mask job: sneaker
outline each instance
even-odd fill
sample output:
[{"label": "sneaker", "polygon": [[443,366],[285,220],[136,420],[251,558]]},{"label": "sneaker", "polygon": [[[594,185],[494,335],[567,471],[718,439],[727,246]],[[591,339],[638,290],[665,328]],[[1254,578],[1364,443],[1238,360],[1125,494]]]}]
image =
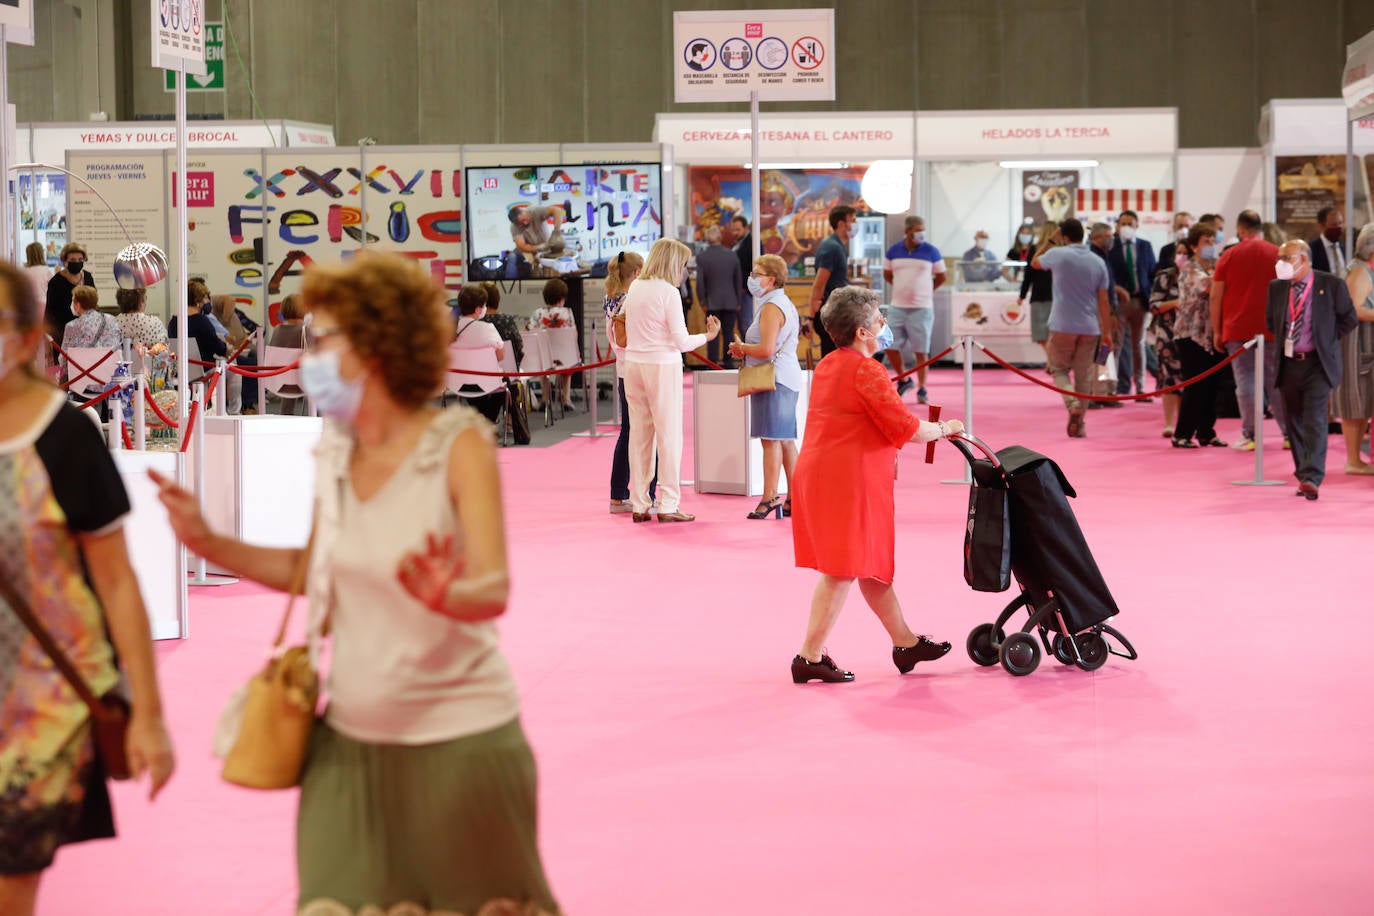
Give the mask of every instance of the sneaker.
[{"label": "sneaker", "polygon": [[905,378],[897,383],[897,390],[899,397],[904,395],[914,387],[915,383],[909,378]]},{"label": "sneaker", "polygon": [[919,388],[917,394],[917,400],[919,404],[928,404],[929,402],[927,389],[923,388]]},{"label": "sneaker", "polygon": [[1256,447],[1253,439],[1243,436],[1235,442],[1230,445],[1232,449],[1243,451],[1254,451]]}]

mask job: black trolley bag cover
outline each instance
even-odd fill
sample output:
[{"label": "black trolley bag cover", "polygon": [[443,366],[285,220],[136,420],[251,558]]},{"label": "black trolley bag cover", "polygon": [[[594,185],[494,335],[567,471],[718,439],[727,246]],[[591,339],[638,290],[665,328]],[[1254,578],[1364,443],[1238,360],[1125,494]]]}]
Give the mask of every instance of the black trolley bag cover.
[{"label": "black trolley bag cover", "polygon": [[964,579],[974,591],[999,592],[1009,589],[1011,577],[1011,532],[1007,483],[1000,470],[986,459],[977,459],[970,462],[972,478],[964,543]]},{"label": "black trolley bag cover", "polygon": [[[1078,632],[1098,624],[1120,612],[1091,553],[1067,498],[1077,495],[1056,463],[1050,458],[1018,445],[996,452],[1009,487],[1008,500],[1011,530],[1011,564],[1018,580],[1029,593],[1032,600],[1039,603],[1048,592],[1053,594],[1070,632]],[[1052,614],[1044,621],[1048,630],[1060,631],[1058,618]]]}]

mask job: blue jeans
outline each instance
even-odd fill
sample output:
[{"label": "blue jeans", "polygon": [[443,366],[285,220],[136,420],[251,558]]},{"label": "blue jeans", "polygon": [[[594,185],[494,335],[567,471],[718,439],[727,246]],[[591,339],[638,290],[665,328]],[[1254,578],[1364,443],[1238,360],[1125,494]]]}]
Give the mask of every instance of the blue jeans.
[{"label": "blue jeans", "polygon": [[[621,422],[619,435],[614,449],[610,485],[610,498],[614,500],[628,500],[630,496],[629,486],[630,482],[630,471],[628,455],[629,447],[630,423],[623,378],[617,378],[617,389]],[[649,486],[650,499],[656,499],[656,486],[657,478],[656,473]]]},{"label": "blue jeans", "polygon": [[[1255,439],[1254,412],[1255,352],[1253,347],[1236,358],[1232,365],[1241,420],[1242,436],[1251,440]],[[1276,340],[1265,340],[1264,391],[1265,405],[1270,409],[1281,432],[1287,437],[1286,413],[1283,399],[1276,393],[1277,353],[1280,343]],[[1227,341],[1226,348],[1228,355],[1242,349],[1245,342]]]}]

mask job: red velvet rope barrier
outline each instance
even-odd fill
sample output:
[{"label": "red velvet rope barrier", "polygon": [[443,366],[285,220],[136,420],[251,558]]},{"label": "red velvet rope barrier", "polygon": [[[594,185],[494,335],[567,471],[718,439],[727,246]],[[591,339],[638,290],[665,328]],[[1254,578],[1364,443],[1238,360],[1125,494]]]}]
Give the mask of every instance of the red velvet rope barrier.
[{"label": "red velvet rope barrier", "polygon": [[494,372],[449,368],[448,372],[455,374],[489,377],[517,378],[530,377],[540,378],[555,375],[569,375],[601,368],[613,364],[616,360],[612,357],[592,364],[579,364],[569,367],[530,372]]},{"label": "red velvet rope barrier", "polygon": [[88,400],[83,402],[79,405],[82,409],[98,405],[120,391],[123,386],[111,388],[110,389]]},{"label": "red velvet rope barrier", "polygon": [[898,382],[905,379],[923,369],[932,365],[952,352],[956,349],[956,345],[951,345],[941,352],[912,368],[892,377],[893,382]]},{"label": "red velvet rope barrier", "polygon": [[146,387],[144,390],[145,400],[162,423],[171,428],[179,428],[179,424],[168,417],[160,408],[155,401],[151,392]]},{"label": "red velvet rope barrier", "polygon": [[1073,397],[1081,400],[1102,402],[1143,400],[1159,395],[1174,393],[1192,385],[1214,374],[1237,359],[1240,354],[1254,345],[1249,343],[1214,366],[1192,378],[1187,379],[1172,386],[1147,393],[1131,395],[1094,395],[1061,389],[1055,385],[1033,376],[1007,362],[975,339],[974,343],[987,356],[1002,367],[1027,380],[1064,396]]},{"label": "red velvet rope barrier", "polygon": [[126,450],[133,450],[133,446],[128,427],[121,422],[120,426],[123,445]]},{"label": "red velvet rope barrier", "polygon": [[199,401],[192,401],[188,414],[186,430],[180,446],[179,451],[183,453],[188,450],[192,441],[192,434],[199,411],[201,405]]}]

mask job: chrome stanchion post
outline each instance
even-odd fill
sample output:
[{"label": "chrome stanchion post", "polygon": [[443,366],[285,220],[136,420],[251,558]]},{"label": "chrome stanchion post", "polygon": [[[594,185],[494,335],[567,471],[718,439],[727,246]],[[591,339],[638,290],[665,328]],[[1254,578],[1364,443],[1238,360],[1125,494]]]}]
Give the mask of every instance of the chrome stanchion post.
[{"label": "chrome stanchion post", "polygon": [[216,390],[218,394],[214,402],[216,417],[223,417],[227,415],[227,395],[228,379],[226,374],[227,366],[226,356],[215,356]]},{"label": "chrome stanchion post", "polygon": [[[192,403],[199,403],[199,415],[192,431],[194,453],[192,474],[198,506],[203,516],[205,509],[205,463],[206,459],[205,448],[206,405],[205,398],[208,389],[204,381],[194,383],[193,390]],[[235,584],[238,580],[234,577],[207,574],[207,560],[202,556],[197,556],[194,575],[188,579],[188,586],[218,586]]]},{"label": "chrome stanchion post", "polygon": [[[968,435],[973,435],[973,371],[972,358],[974,347],[974,338],[966,336],[961,339],[960,346],[963,352],[964,414],[962,421]],[[957,479],[941,480],[942,484],[970,485],[972,483],[971,468],[967,462],[962,462],[964,470],[962,476]]]},{"label": "chrome stanchion post", "polygon": [[140,374],[134,377],[133,395],[134,399],[133,410],[133,444],[135,449],[139,451],[146,451],[146,388],[147,382],[145,374]]},{"label": "chrome stanchion post", "polygon": [[[604,435],[599,429],[597,400],[598,396],[597,383],[597,376],[599,369],[583,370],[584,399],[587,403],[590,414],[589,427],[587,431],[573,434],[573,437],[598,438]],[[591,340],[596,341],[596,322],[593,320]],[[600,362],[595,358],[593,362]]]},{"label": "chrome stanchion post", "polygon": [[1258,333],[1247,346],[1253,347],[1255,364],[1253,388],[1253,414],[1255,453],[1255,469],[1253,479],[1231,481],[1234,485],[1249,486],[1273,486],[1282,485],[1285,481],[1265,479],[1263,466],[1264,446],[1264,406],[1265,384],[1265,341],[1263,333]]}]

